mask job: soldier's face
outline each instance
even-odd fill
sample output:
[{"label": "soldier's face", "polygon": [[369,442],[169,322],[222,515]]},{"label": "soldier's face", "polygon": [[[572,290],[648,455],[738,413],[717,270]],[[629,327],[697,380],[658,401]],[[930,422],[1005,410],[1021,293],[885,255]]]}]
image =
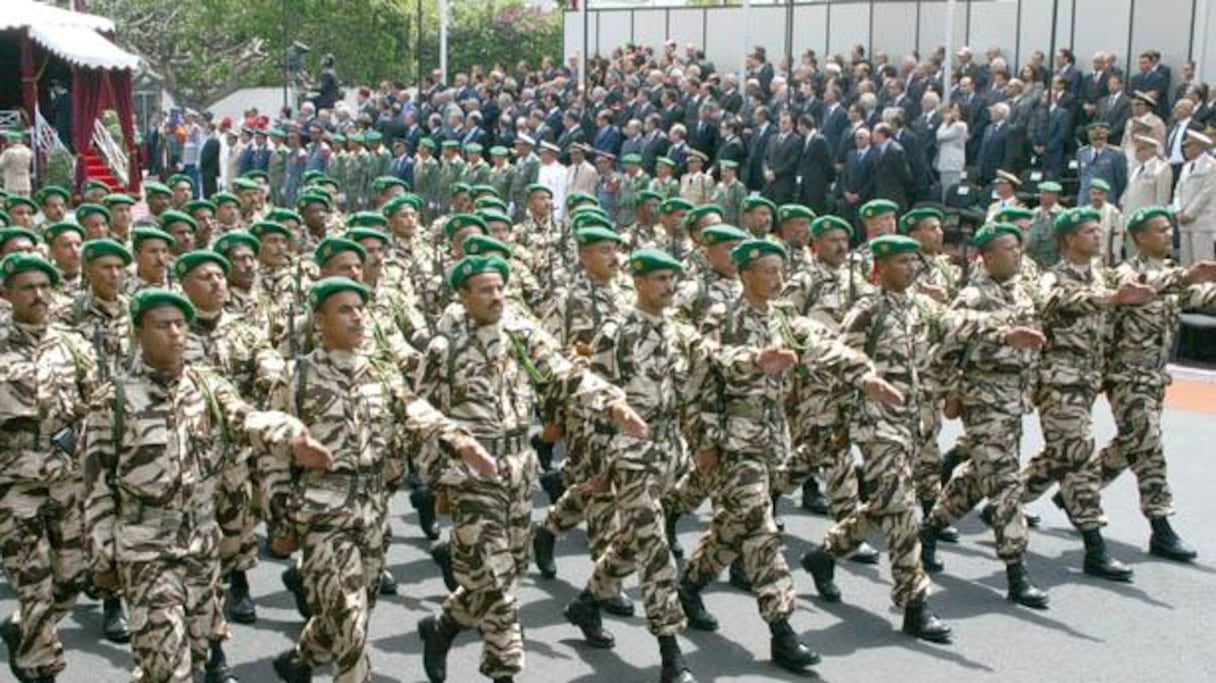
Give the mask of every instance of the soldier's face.
[{"label": "soldier's face", "polygon": [[771,230],[773,217],[771,212],[766,207],[754,210],[748,213],[750,225],[750,231],[755,235],[762,236],[768,234]]},{"label": "soldier's face", "polygon": [[196,220],[199,226],[199,243],[205,245],[210,242],[210,237],[213,232],[215,224],[215,216],[210,210],[204,209],[194,213],[193,216]]},{"label": "soldier's face", "polygon": [[320,270],[321,276],[326,277],[341,276],[357,281],[361,281],[363,272],[363,263],[358,254],[352,251],[343,251],[328,259]]},{"label": "soldier's face", "polygon": [[638,307],[647,312],[654,314],[660,313],[671,305],[674,296],[676,283],[676,273],[672,270],[658,270],[642,275],[635,276],[634,281]]},{"label": "soldier's face", "polygon": [[22,204],[14,204],[9,210],[10,217],[13,219],[13,226],[29,228],[33,226],[34,211],[28,205]]},{"label": "soldier's face", "polygon": [[765,301],[773,300],[779,296],[784,286],[784,262],[781,256],[770,254],[752,261],[740,273],[740,278],[746,292]]},{"label": "soldier's face", "polygon": [[261,238],[262,242],[258,260],[264,265],[271,268],[283,266],[288,262],[290,254],[288,240],[286,236],[276,233],[267,233]]},{"label": "soldier's face", "polygon": [[89,214],[81,223],[86,232],[88,239],[96,239],[105,237],[109,235],[109,229],[105,217],[100,214]]},{"label": "soldier's face", "polygon": [[239,216],[239,207],[235,204],[229,201],[222,204],[217,207],[217,218],[220,223],[227,225],[231,225],[236,223]]},{"label": "soldier's face", "polygon": [[125,274],[125,268],[121,257],[110,255],[96,257],[85,266],[84,273],[95,296],[103,300],[110,301],[114,299],[122,285]]},{"label": "soldier's face", "polygon": [[894,234],[896,230],[896,216],[892,213],[888,213],[865,219],[864,218],[867,241],[879,236]]},{"label": "soldier's face", "polygon": [[819,237],[814,239],[814,248],[817,258],[830,267],[837,268],[843,263],[847,255],[849,247],[849,235],[846,231],[838,229],[824,231]]},{"label": "soldier's face", "polygon": [[227,283],[226,276],[222,268],[216,263],[208,262],[196,267],[185,276],[181,283],[183,290],[198,310],[208,312],[214,312],[221,309],[227,297]]},{"label": "soldier's face", "polygon": [[805,247],[810,241],[810,220],[805,218],[794,218],[784,221],[781,230],[782,238],[790,245],[797,248]]},{"label": "soldier's face", "polygon": [[233,286],[245,289],[252,287],[256,272],[257,258],[252,248],[242,244],[232,247],[226,254],[231,266],[228,276],[229,283]]},{"label": "soldier's face", "polygon": [[928,254],[937,254],[942,251],[943,239],[943,232],[941,226],[941,221],[934,217],[930,217],[921,221],[916,230],[912,231],[911,236],[917,240],[921,245],[922,251]]},{"label": "soldier's face", "polygon": [[1003,282],[1018,274],[1021,269],[1021,242],[1016,236],[1009,234],[1001,234],[989,243],[987,250],[983,252],[982,256],[986,269],[993,279],[999,282]]},{"label": "soldier's face", "polygon": [[737,265],[731,257],[731,251],[740,244],[742,240],[732,240],[705,247],[706,257],[712,268],[721,275],[728,277],[734,277],[738,275]]},{"label": "soldier's face", "polygon": [[364,281],[370,284],[378,280],[383,262],[383,256],[384,244],[380,239],[368,238],[359,242],[364,248],[367,254],[367,259],[363,266]]},{"label": "soldier's face", "polygon": [[58,195],[48,195],[45,200],[42,206],[43,213],[49,222],[58,222],[62,220],[65,214],[66,207],[66,203],[63,198]]},{"label": "soldier's face", "polygon": [[502,317],[505,304],[505,297],[504,292],[505,284],[499,272],[489,272],[470,277],[459,290],[461,301],[469,315],[478,325],[488,325],[497,323]]},{"label": "soldier's face", "polygon": [[158,282],[163,281],[165,270],[171,258],[171,253],[168,245],[165,241],[158,239],[148,239],[141,242],[136,256],[137,260],[137,271],[145,280]]},{"label": "soldier's face", "polygon": [[47,320],[52,293],[50,277],[43,271],[29,271],[10,277],[3,289],[5,296],[12,305],[12,314],[15,321],[25,324],[40,325]]},{"label": "soldier's face", "polygon": [[190,200],[192,195],[191,187],[188,183],[182,182],[173,186],[173,192],[172,203],[176,206],[181,206]]},{"label": "soldier's face", "polygon": [[1138,249],[1148,257],[1160,259],[1168,257],[1172,248],[1172,226],[1169,219],[1163,216],[1158,216],[1149,220],[1148,224],[1132,234]]},{"label": "soldier's face", "polygon": [[919,264],[917,253],[899,253],[877,261],[879,272],[883,285],[892,290],[898,292],[906,290],[912,283]]},{"label": "soldier's face", "polygon": [[483,234],[479,226],[469,225],[456,231],[453,235],[452,240],[452,244],[454,252],[458,257],[463,257],[465,254],[462,247],[464,243],[467,239],[475,234]]},{"label": "soldier's face", "polygon": [[360,295],[356,292],[346,291],[331,295],[314,314],[325,348],[332,350],[353,351],[359,346],[364,337],[366,316],[365,305]]},{"label": "soldier's face", "polygon": [[510,240],[510,225],[502,221],[487,221],[488,235],[501,242],[509,244]]},{"label": "soldier's face", "polygon": [[529,198],[529,209],[534,215],[543,216],[547,216],[551,210],[552,201],[550,196],[547,193],[538,191],[533,193]]},{"label": "soldier's face", "polygon": [[147,197],[147,202],[151,215],[158,215],[169,208],[172,197],[158,192],[154,193]]},{"label": "soldier's face", "polygon": [[175,239],[176,243],[172,249],[173,254],[178,255],[183,254],[195,248],[195,234],[193,228],[188,224],[181,222],[170,225],[168,231]]},{"label": "soldier's face", "polygon": [[162,306],[145,312],[140,319],[136,329],[137,337],[144,360],[151,367],[175,377],[182,369],[188,325],[184,313],[175,306]]},{"label": "soldier's face", "polygon": [[16,237],[8,240],[3,243],[3,248],[0,252],[0,256],[6,256],[11,253],[17,252],[26,253],[32,253],[36,251],[36,246],[34,242],[25,237]]},{"label": "soldier's face", "polygon": [[417,212],[411,205],[405,205],[389,217],[390,227],[394,234],[407,237],[412,237],[417,224]]},{"label": "soldier's face", "polygon": [[1099,224],[1094,221],[1088,221],[1065,237],[1065,246],[1079,257],[1086,259],[1092,259],[1100,253],[1102,232]]},{"label": "soldier's face", "polygon": [[311,203],[306,206],[302,217],[306,226],[313,230],[321,230],[325,225],[327,214],[326,209],[320,203]]},{"label": "soldier's face", "polygon": [[54,240],[50,248],[50,254],[57,267],[64,273],[68,275],[74,275],[80,272],[81,262],[81,251],[82,239],[80,235],[74,231],[68,230]]},{"label": "soldier's face", "polygon": [[580,248],[579,253],[582,264],[589,276],[602,282],[607,281],[614,277],[619,269],[618,252],[617,243],[610,241],[604,241],[585,246]]}]

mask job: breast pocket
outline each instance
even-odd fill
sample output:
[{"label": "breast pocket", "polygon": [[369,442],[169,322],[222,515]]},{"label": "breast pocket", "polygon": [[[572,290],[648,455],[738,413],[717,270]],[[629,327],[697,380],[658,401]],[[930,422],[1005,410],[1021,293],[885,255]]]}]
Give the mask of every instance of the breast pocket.
[{"label": "breast pocket", "polygon": [[124,453],[118,464],[118,479],[123,492],[139,501],[150,504],[160,504],[172,498],[180,484],[182,475],[180,458],[174,453],[176,445],[169,443],[172,436],[164,424],[155,424],[139,432],[127,431]]}]

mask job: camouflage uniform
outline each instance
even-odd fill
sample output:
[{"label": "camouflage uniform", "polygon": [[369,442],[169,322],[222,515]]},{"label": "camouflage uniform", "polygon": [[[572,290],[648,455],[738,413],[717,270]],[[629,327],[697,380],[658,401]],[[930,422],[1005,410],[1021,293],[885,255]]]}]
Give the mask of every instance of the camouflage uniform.
[{"label": "camouflage uniform", "polygon": [[424,160],[420,157],[416,158],[414,169],[414,191],[424,199],[423,208],[419,217],[420,224],[424,224],[436,217],[439,205],[437,190],[439,171],[439,161],[432,156]]},{"label": "camouflage uniform", "polygon": [[99,375],[105,379],[121,371],[129,363],[132,352],[128,298],[120,294],[114,301],[104,301],[91,294],[85,294],[75,300],[71,306],[59,311],[58,321],[70,327],[85,337],[92,347],[94,357],[99,366]]},{"label": "camouflage uniform", "polygon": [[665,198],[679,197],[680,191],[680,183],[678,179],[672,176],[670,176],[665,179],[656,177],[650,180],[647,189],[661,194]]},{"label": "camouflage uniform", "polygon": [[512,210],[512,218],[518,222],[524,222],[528,215],[528,187],[537,181],[540,163],[538,157],[534,154],[530,154],[525,158],[516,160],[513,170],[508,197]]},{"label": "camouflage uniform", "polygon": [[728,185],[720,181],[714,188],[709,202],[719,205],[726,212],[723,216],[723,222],[732,225],[739,226],[740,222],[742,201],[748,196],[748,190],[740,180],[736,179]]},{"label": "camouflage uniform", "polygon": [[639,201],[639,193],[649,187],[651,179],[645,172],[639,169],[635,175],[631,176],[625,173],[622,177],[617,197],[617,210],[616,221],[618,225],[628,225],[634,223],[636,219],[636,211]]}]

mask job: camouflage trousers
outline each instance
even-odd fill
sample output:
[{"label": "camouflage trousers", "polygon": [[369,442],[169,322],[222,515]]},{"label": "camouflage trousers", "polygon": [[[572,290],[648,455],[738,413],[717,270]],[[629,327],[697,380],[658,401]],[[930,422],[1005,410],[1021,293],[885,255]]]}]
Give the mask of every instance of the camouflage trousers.
[{"label": "camouflage trousers", "polygon": [[724,453],[713,472],[716,506],[710,528],[701,539],[686,566],[686,577],[694,585],[705,585],[714,580],[737,556],[741,557],[745,574],[752,583],[762,618],[770,624],[785,619],[793,612],[796,595],[792,578],[782,552],[782,540],[773,518],[770,494],[770,467],[761,454]]},{"label": "camouflage trousers", "polygon": [[228,638],[228,627],[223,617],[216,589],[219,571],[219,559],[213,554],[190,554],[151,561],[119,562],[117,566],[119,577],[128,605],[131,650],[135,664],[134,680],[149,683],[192,683],[194,671],[203,669],[211,641]]},{"label": "camouflage trousers", "polygon": [[1102,488],[1106,487],[1126,470],[1130,468],[1137,478],[1141,510],[1145,517],[1152,519],[1173,515],[1172,494],[1167,481],[1167,468],[1162,441],[1161,417],[1165,387],[1133,383],[1113,383],[1106,386],[1106,394],[1117,426],[1117,434],[1101,451],[1098,460]]},{"label": "camouflage trousers", "polygon": [[1022,503],[1028,503],[1038,499],[1053,483],[1058,483],[1071,520],[1082,531],[1100,528],[1103,517],[1100,498],[1100,478],[1096,458],[1092,424],[1092,414],[1095,392],[1087,386],[1062,386],[1043,384],[1038,390],[1036,400],[1045,445],[1043,450],[1029,461],[1022,471],[1026,489]]},{"label": "camouflage trousers", "polygon": [[642,596],[651,633],[657,636],[674,635],[685,630],[686,622],[676,591],[677,569],[664,532],[663,494],[673,487],[680,465],[672,455],[679,452],[677,444],[650,442],[633,452],[623,452],[611,463],[609,471],[620,527],[608,549],[597,560],[587,588],[597,599],[613,598],[621,592],[623,580],[635,571],[639,571]]},{"label": "camouflage trousers", "polygon": [[15,659],[17,666],[30,675],[54,676],[65,668],[64,651],[57,633],[57,625],[72,608],[79,592],[84,571],[83,515],[78,498],[83,486],[77,478],[48,485],[37,483],[19,483],[0,486],[0,551],[6,575],[18,599],[18,611],[13,620],[19,625],[21,637]]},{"label": "camouflage trousers", "polygon": [[499,458],[499,479],[495,481],[472,477],[448,489],[452,521],[451,543],[453,571],[460,586],[442,603],[446,615],[464,628],[477,628],[483,636],[484,646],[480,667],[481,673],[490,678],[517,676],[523,669],[525,660],[522,632],[518,617],[517,582],[530,561],[532,493],[539,465],[534,452],[527,451]]},{"label": "camouflage trousers", "polygon": [[930,581],[921,564],[919,530],[915,508],[915,493],[912,481],[911,451],[913,440],[874,439],[859,444],[863,459],[864,478],[874,489],[868,500],[857,507],[853,512],[837,522],[825,535],[825,550],[834,557],[848,557],[877,528],[882,530],[885,536],[893,579],[892,600],[898,608],[926,597]]},{"label": "camouflage trousers", "polygon": [[254,495],[256,485],[253,479],[254,472],[243,459],[236,464],[229,465],[221,472],[216,503],[216,518],[222,533],[220,545],[221,573],[225,575],[233,570],[249,570],[256,566],[258,551],[255,530],[258,518]]},{"label": "camouflage trousers", "polygon": [[962,464],[945,487],[927,520],[939,527],[945,527],[966,514],[984,497],[993,505],[993,526],[997,555],[1007,563],[1020,562],[1027,546],[1027,530],[1021,503],[1024,487],[1020,472],[1019,454],[1022,430],[1022,416],[979,407],[964,407],[962,417],[967,437],[968,460]]},{"label": "camouflage trousers", "polygon": [[592,560],[599,559],[607,549],[618,527],[615,496],[610,489],[602,492],[591,491],[585,486],[592,477],[602,474],[602,466],[598,458],[607,442],[603,439],[571,439],[568,434],[568,459],[562,464],[561,475],[566,490],[549,509],[545,523],[546,528],[557,537],[585,522]]},{"label": "camouflage trousers", "polygon": [[841,519],[849,514],[856,508],[859,499],[858,484],[847,429],[843,424],[815,425],[806,429],[799,444],[787,460],[774,474],[774,489],[784,494],[792,493],[817,470],[822,473],[831,510],[835,519]]},{"label": "camouflage trousers", "polygon": [[942,425],[941,400],[926,399],[921,406],[921,431],[913,469],[913,477],[917,500],[923,501],[936,501],[942,492],[941,477],[942,455],[939,443],[939,437]]}]

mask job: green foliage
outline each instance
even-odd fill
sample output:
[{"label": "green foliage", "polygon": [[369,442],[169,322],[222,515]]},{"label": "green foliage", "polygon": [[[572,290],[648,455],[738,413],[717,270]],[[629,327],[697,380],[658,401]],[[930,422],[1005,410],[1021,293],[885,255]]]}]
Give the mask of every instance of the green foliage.
[{"label": "green foliage", "polygon": [[41,180],[43,186],[51,184],[69,188],[74,185],[75,158],[65,147],[55,147],[48,156]]}]

